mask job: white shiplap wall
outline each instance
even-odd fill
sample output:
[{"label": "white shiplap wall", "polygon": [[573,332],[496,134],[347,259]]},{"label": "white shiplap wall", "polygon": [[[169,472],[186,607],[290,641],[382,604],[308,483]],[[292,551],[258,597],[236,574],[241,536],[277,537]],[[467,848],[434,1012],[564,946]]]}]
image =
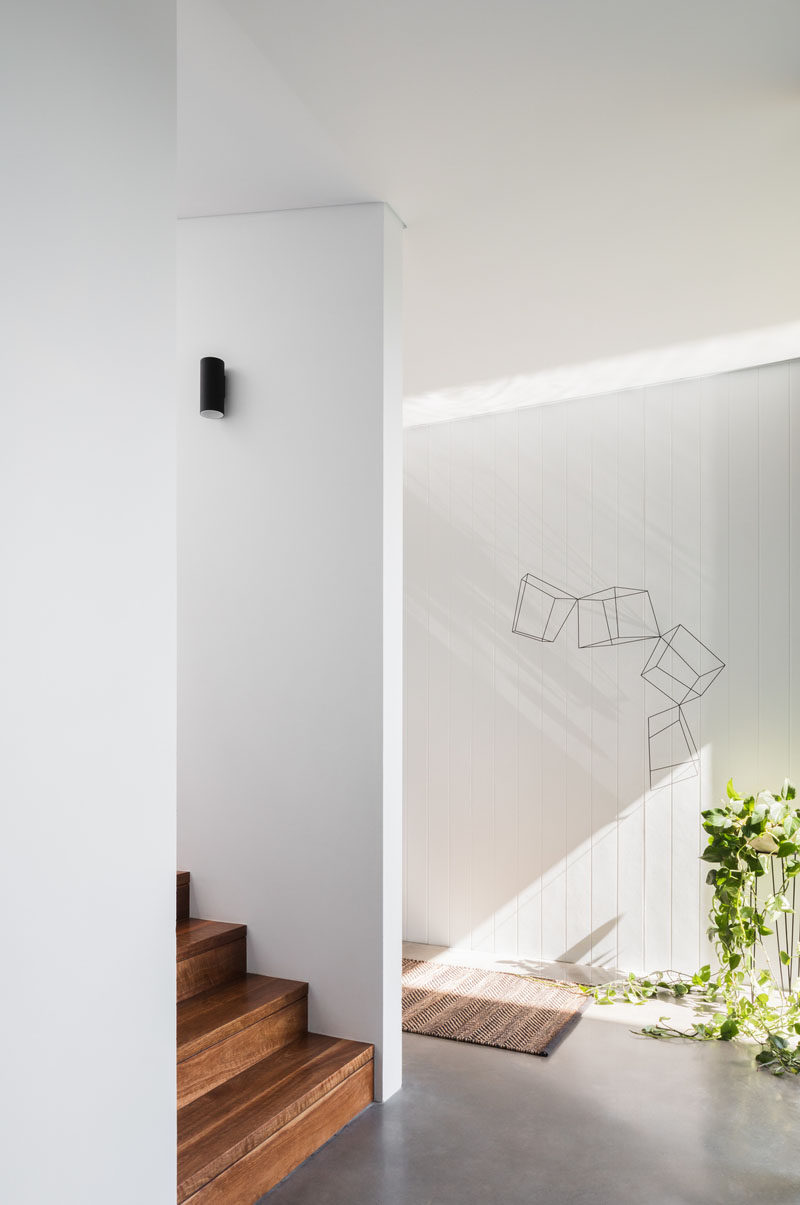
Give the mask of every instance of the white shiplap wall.
[{"label": "white shiplap wall", "polygon": [[[785,774],[800,777],[800,360],[724,375],[409,430],[406,435],[406,704],[405,933],[408,940],[468,947],[501,955],[585,962],[631,969],[694,968],[705,953],[706,892],[699,810],[716,797],[731,774],[745,788],[780,784]],[[541,644],[511,634],[519,578],[528,571],[581,595],[614,584],[649,588],[662,632],[680,621],[722,657],[728,667],[699,702],[686,708],[701,752],[701,776],[684,784],[647,790],[646,717],[668,702],[639,676],[650,644],[579,650],[573,615],[555,644]]]}]

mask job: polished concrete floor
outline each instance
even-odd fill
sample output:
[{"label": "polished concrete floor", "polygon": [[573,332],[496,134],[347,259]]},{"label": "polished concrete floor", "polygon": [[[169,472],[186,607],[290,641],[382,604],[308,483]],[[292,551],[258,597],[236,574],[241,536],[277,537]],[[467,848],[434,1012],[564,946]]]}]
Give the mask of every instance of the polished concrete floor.
[{"label": "polished concrete floor", "polygon": [[800,1205],[800,1081],[754,1071],[751,1051],[735,1044],[656,1041],[632,1035],[630,1029],[667,1014],[685,1022],[687,1013],[678,1005],[590,1007],[549,1058],[541,1058],[413,1035],[404,1037],[404,1089],[384,1105],[373,1105],[264,1199],[270,1205],[619,1205]]}]

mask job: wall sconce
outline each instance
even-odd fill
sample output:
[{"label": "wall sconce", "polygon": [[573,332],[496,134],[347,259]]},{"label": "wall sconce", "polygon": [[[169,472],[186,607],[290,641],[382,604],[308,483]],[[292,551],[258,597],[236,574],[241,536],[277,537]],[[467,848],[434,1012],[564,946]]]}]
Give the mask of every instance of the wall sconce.
[{"label": "wall sconce", "polygon": [[200,413],[202,417],[214,419],[223,419],[225,412],[225,368],[224,361],[216,357],[203,357],[200,362]]}]

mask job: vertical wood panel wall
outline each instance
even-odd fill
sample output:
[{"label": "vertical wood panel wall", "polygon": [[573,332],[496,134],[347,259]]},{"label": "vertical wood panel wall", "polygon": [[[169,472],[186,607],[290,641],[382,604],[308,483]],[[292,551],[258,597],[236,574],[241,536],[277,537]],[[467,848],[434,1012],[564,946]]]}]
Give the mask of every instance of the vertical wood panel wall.
[{"label": "vertical wood panel wall", "polygon": [[[706,958],[706,893],[699,812],[722,791],[729,775],[744,788],[779,785],[786,774],[800,778],[800,360],[720,376],[419,428],[406,432],[406,700],[405,933],[408,940],[453,945],[522,958],[584,962],[638,971],[670,966],[687,971]],[[669,701],[639,676],[651,643],[580,650],[574,613],[555,643],[543,644],[511,633],[518,582],[527,571],[580,595],[614,585],[648,588],[662,632],[681,622],[727,663],[722,675],[687,711],[700,751],[700,774],[689,782],[648,789],[647,717]]]}]

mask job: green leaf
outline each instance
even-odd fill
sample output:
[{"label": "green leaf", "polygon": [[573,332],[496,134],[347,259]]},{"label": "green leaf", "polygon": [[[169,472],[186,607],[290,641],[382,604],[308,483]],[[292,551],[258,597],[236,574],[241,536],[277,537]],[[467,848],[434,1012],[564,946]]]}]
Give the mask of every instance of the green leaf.
[{"label": "green leaf", "polygon": [[776,852],[776,855],[781,858],[786,858],[794,855],[797,851],[797,847],[794,842],[788,841],[781,841]]},{"label": "green leaf", "polygon": [[734,800],[740,800],[741,796],[737,793],[733,785],[733,780],[734,779],[730,778],[727,784],[726,790],[728,798]]},{"label": "green leaf", "polygon": [[719,829],[726,830],[732,827],[733,821],[727,812],[717,809],[712,809],[703,813],[704,819],[703,827],[709,832]]},{"label": "green leaf", "polygon": [[791,961],[792,961],[791,956],[787,951],[781,949],[779,952],[780,961],[786,966],[790,965]]}]

